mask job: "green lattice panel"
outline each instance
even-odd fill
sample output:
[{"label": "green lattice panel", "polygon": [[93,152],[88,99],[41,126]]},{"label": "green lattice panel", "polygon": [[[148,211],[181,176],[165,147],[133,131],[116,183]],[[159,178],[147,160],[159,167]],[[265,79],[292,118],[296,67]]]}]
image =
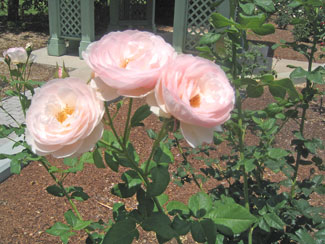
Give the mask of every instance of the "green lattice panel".
[{"label": "green lattice panel", "polygon": [[81,0],[60,0],[60,29],[61,33],[59,34],[63,37],[68,38],[81,38]]},{"label": "green lattice panel", "polygon": [[120,6],[120,20],[146,20],[147,4],[147,0],[122,0]]},{"label": "green lattice panel", "polygon": [[211,7],[210,5],[212,1],[208,0],[189,0],[188,4],[187,13],[187,25],[185,43],[185,51],[189,52],[193,52],[198,44],[199,40],[203,34],[208,33],[212,29],[209,22],[209,18],[212,13]]}]

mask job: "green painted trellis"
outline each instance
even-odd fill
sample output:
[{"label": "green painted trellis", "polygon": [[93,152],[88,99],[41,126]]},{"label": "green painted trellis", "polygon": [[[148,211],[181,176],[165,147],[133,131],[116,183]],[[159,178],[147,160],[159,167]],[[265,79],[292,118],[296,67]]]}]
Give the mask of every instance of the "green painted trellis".
[{"label": "green painted trellis", "polygon": [[216,2],[211,0],[175,0],[174,22],[173,43],[174,48],[179,52],[193,53],[202,35],[210,31],[212,27],[209,22],[209,18],[213,11],[217,11],[227,17],[229,17],[230,13],[229,1],[225,1],[214,10],[211,7],[211,3]]},{"label": "green painted trellis", "polygon": [[49,18],[50,38],[48,42],[48,54],[54,56],[60,56],[66,53],[66,41],[69,41],[69,47],[79,45],[79,54],[80,58],[83,50],[84,51],[91,42],[95,40],[94,27],[94,0],[48,0]]},{"label": "green painted trellis", "polygon": [[[50,30],[50,38],[48,44],[48,55],[60,56],[66,53],[66,41],[69,41],[70,46],[75,46],[79,44],[79,56],[95,38],[94,29],[94,0],[52,0],[48,2],[49,8]],[[221,5],[212,11],[211,4],[215,1],[209,0],[175,0],[173,41],[173,45],[178,52],[187,52],[191,53],[195,52],[195,48],[201,36],[211,30],[211,26],[209,22],[209,17],[213,11],[219,12],[228,18],[230,12],[229,1],[224,1]],[[110,23],[109,30],[119,30],[126,26],[129,28],[140,26],[156,31],[154,22],[155,0],[110,0]]]},{"label": "green painted trellis", "polygon": [[155,18],[155,0],[110,0],[110,22],[109,29],[110,31],[115,30],[119,30],[125,28],[133,29],[134,28],[142,27],[156,32],[156,28],[154,20]]}]

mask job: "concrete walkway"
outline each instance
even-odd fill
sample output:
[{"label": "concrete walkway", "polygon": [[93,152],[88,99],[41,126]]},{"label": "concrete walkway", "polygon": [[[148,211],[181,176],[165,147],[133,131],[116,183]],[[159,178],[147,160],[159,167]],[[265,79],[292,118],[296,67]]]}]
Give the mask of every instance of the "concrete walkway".
[{"label": "concrete walkway", "polygon": [[[48,56],[46,47],[38,50],[32,51],[36,58],[34,62],[37,63],[51,65],[55,66],[57,62],[61,67],[64,61],[66,67],[71,69],[70,76],[74,77],[78,77],[86,82],[90,77],[91,73],[90,69],[85,62],[79,58],[77,52],[71,53],[60,57]],[[291,65],[303,67],[305,69],[307,69],[307,63],[305,62],[289,60],[278,60],[270,58],[267,58],[268,67],[272,67],[277,73],[278,79],[287,78],[292,70],[286,66]],[[24,117],[21,111],[19,102],[17,98],[10,98],[2,101],[3,106],[10,112],[19,123],[22,123],[24,121]],[[13,142],[8,139],[0,139],[0,153],[13,154],[23,149],[17,147],[12,150]],[[0,161],[0,182],[1,182],[10,176],[10,160],[4,159]],[[16,122],[2,111],[0,111],[0,124],[12,125]],[[167,42],[171,43],[172,37],[172,32],[163,32],[165,33],[160,33]],[[323,64],[314,64],[313,69],[320,65],[325,65]],[[16,140],[15,135],[10,139]],[[0,61],[4,61],[1,58]]]}]

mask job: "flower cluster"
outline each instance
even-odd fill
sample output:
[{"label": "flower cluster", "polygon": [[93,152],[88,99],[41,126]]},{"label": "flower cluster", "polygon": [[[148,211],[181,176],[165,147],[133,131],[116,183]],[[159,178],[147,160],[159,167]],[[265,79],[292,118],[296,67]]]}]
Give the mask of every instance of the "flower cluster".
[{"label": "flower cluster", "polygon": [[120,96],[133,97],[145,97],[153,112],[159,116],[172,117],[180,121],[181,132],[188,143],[193,147],[212,141],[214,131],[220,129],[220,125],[230,118],[230,113],[234,106],[234,92],[225,74],[218,65],[210,61],[190,55],[178,55],[173,48],[160,37],[151,33],[132,30],[121,32],[111,32],[89,46],[83,54],[83,58],[93,71],[93,75],[89,86],[75,78],[58,79],[48,82],[33,98],[31,106],[27,114],[27,140],[35,153],[42,155],[51,154],[55,157],[64,157],[75,156],[91,149],[100,138],[103,130],[101,122],[103,115],[103,101],[109,101]]}]

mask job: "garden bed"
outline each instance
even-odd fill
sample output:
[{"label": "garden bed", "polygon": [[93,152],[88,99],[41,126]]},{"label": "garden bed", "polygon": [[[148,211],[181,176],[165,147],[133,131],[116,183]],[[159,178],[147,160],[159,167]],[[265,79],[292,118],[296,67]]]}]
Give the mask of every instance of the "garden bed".
[{"label": "garden bed", "polygon": [[[23,169],[20,175],[14,175],[0,185],[0,233],[0,243],[58,243],[58,238],[49,235],[44,232],[57,221],[64,222],[63,214],[70,208],[66,200],[49,195],[46,191],[46,187],[53,184],[53,180],[39,162],[33,162]],[[113,204],[121,200],[110,193],[112,185],[120,181],[120,173],[116,173],[109,169],[98,169],[93,165],[86,164],[84,170],[68,177],[65,185],[81,186],[91,198],[83,203],[76,203],[84,219],[98,220],[103,219],[106,223],[111,217]],[[305,134],[306,139],[315,137],[325,140],[324,125],[325,127],[324,107],[320,107],[320,99],[312,102],[312,107],[308,110]],[[153,143],[146,135],[146,129],[158,130],[161,126],[154,115],[144,120],[144,127],[137,127],[131,134],[131,139],[137,151],[143,158],[148,157],[148,149]],[[166,192],[171,200],[175,199],[186,202],[191,195],[199,190],[192,181],[181,187],[171,182]],[[298,130],[298,125],[292,120],[281,131],[276,140],[276,146],[292,150],[291,142],[293,130]],[[16,46],[22,46],[31,41],[23,33],[10,38],[6,35],[0,35],[3,50]],[[244,105],[246,109],[260,109],[273,102],[273,98],[266,90],[263,96],[257,99],[247,99]],[[46,80],[52,77],[54,68],[41,65],[36,65],[32,71],[32,78],[36,80]],[[275,43],[280,39],[290,38],[290,32],[277,30],[274,35],[261,38],[250,34],[250,38],[263,42]],[[277,49],[272,55],[277,58],[304,60],[300,55],[290,49]],[[116,120],[116,127],[118,131],[123,131],[127,110],[127,99]],[[155,233],[142,231],[138,243],[155,243]],[[220,184],[226,183],[212,179],[203,184],[203,189],[207,192],[211,191]],[[226,143],[222,143],[209,157],[217,157],[230,151]],[[310,177],[311,166],[302,166],[299,170],[298,179],[304,179]],[[325,207],[325,197],[314,194],[310,201],[314,205]],[[181,155],[174,150],[175,161],[170,168],[171,173],[176,172],[177,167],[182,161]],[[266,172],[266,178],[274,183],[281,180],[282,175]],[[192,166],[199,172],[205,167],[202,161],[191,159]],[[86,238],[84,232],[71,238],[71,243],[82,243]],[[128,209],[135,209],[137,201],[132,198],[124,200]],[[45,47],[44,39],[33,38],[34,47]],[[255,135],[248,135],[247,140],[248,146],[256,143]],[[134,110],[145,103],[144,99],[134,101]],[[62,165],[62,161],[48,157],[54,165]],[[184,243],[194,243],[188,234]],[[320,151],[319,155],[325,161],[325,151]],[[325,86],[323,85],[318,88],[324,91]],[[317,174],[323,174],[315,168]],[[1,71],[5,68],[1,66]],[[283,191],[288,190],[283,187]],[[116,109],[112,106],[112,110]]]}]

